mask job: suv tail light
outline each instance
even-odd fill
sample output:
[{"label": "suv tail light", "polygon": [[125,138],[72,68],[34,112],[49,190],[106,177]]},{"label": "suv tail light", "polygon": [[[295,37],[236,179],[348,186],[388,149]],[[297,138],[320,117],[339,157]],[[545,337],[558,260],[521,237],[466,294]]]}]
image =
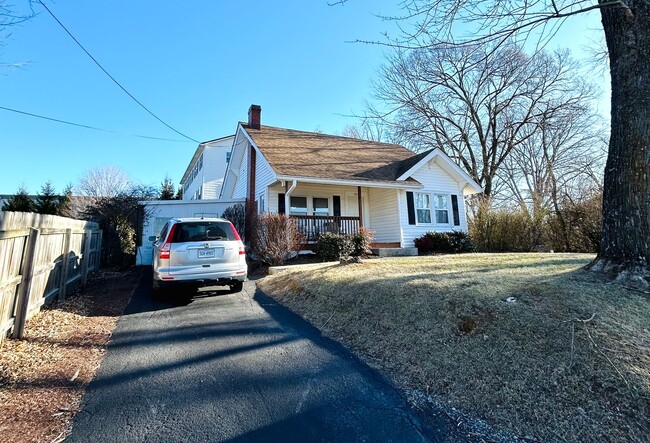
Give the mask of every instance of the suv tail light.
[{"label": "suv tail light", "polygon": [[165,241],[161,248],[160,257],[160,259],[169,259],[170,257],[170,252],[172,240],[174,234],[177,226],[175,223],[171,228]]},{"label": "suv tail light", "polygon": [[239,251],[239,255],[245,255],[245,248],[244,246],[240,246]]},{"label": "suv tail light", "polygon": [[[235,238],[235,240],[241,241],[239,240],[241,240],[240,236],[237,231],[233,224],[230,221],[229,223],[230,227]],[[241,250],[240,253],[241,255]]]}]

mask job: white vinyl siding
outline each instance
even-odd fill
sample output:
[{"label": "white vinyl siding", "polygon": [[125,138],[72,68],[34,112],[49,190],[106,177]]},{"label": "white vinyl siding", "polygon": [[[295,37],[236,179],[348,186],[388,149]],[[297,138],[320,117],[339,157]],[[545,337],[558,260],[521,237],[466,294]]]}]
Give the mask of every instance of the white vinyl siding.
[{"label": "white vinyl siding", "polygon": [[[467,224],[462,186],[465,185],[456,181],[436,163],[434,159],[413,174],[412,178],[423,184],[423,189],[414,191],[414,199],[418,193],[425,193],[431,196],[432,223],[409,225],[406,193],[403,189],[399,191],[400,222],[402,233],[402,247],[413,247],[413,240],[421,236],[428,231],[446,232],[457,231],[467,231]],[[442,196],[446,198],[448,223],[436,223],[436,196]],[[450,198],[452,194],[458,195],[458,205],[460,226],[453,226],[453,212]],[[442,205],[439,210],[444,211]]]},{"label": "white vinyl siding", "polygon": [[202,155],[198,157],[192,166],[192,172],[196,166],[197,174],[190,174],[183,185],[184,187],[184,200],[189,200],[193,198],[204,199],[215,199],[219,198],[226,168],[227,167],[226,156],[231,151],[234,135],[212,143],[205,144]]},{"label": "white vinyl siding", "polygon": [[[259,193],[263,192],[267,194],[267,189],[270,185],[276,181],[276,177],[274,172],[262,154],[258,151],[256,154],[255,187],[255,192]],[[268,195],[265,195],[266,196],[268,201]]]},{"label": "white vinyl siding", "polygon": [[247,153],[243,153],[246,157],[242,162],[240,167],[238,171],[238,176],[236,181],[232,198],[246,198],[247,196],[248,165]]},{"label": "white vinyl siding", "polygon": [[[238,176],[234,186],[233,198],[246,198],[248,189],[248,164],[251,146],[249,142],[247,141],[237,148],[243,150],[237,153],[243,156],[238,172]],[[259,195],[260,192],[265,192],[269,185],[276,181],[275,174],[269,164],[259,151],[256,153],[255,176],[255,195]],[[265,196],[268,202],[268,195]]]},{"label": "white vinyl siding", "polygon": [[374,232],[374,242],[381,243],[385,243],[400,242],[401,237],[400,232],[398,208],[398,189],[393,189],[369,188],[368,192],[369,196],[370,218],[369,229]]}]

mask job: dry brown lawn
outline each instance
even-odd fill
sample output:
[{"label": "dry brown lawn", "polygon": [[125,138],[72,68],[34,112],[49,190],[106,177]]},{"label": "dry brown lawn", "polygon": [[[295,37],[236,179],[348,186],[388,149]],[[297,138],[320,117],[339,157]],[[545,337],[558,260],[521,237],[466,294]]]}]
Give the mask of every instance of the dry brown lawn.
[{"label": "dry brown lawn", "polygon": [[92,279],[85,291],[72,295],[64,301],[35,315],[27,324],[25,340],[7,340],[0,345],[0,436],[2,441],[21,442],[59,442],[65,437],[74,414],[78,411],[85,388],[92,379],[101,360],[117,319],[122,313],[139,278],[140,272],[120,273],[100,270]]},{"label": "dry brown lawn", "polygon": [[485,421],[494,428],[530,441],[610,442],[650,442],[650,294],[606,282],[596,275],[580,269],[594,257],[586,254],[466,254],[442,256],[370,260],[363,263],[309,271],[289,271],[262,279],[258,287],[319,327],[324,333],[340,341],[370,363],[384,369],[404,390],[419,392]]}]

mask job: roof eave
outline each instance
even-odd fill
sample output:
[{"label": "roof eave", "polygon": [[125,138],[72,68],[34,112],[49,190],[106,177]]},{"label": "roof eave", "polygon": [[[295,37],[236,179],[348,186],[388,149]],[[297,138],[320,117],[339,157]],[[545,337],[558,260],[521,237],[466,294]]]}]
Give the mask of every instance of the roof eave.
[{"label": "roof eave", "polygon": [[420,189],[424,186],[418,182],[413,183],[401,182],[387,182],[367,180],[339,179],[312,177],[307,177],[283,175],[278,175],[276,180],[291,181],[296,181],[306,183],[326,184],[370,187],[383,188],[410,189]]}]

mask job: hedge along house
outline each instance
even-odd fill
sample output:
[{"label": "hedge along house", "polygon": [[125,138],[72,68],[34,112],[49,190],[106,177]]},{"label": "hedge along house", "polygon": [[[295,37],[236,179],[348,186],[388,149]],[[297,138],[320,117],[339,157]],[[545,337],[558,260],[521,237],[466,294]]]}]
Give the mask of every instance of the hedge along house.
[{"label": "hedge along house", "polygon": [[245,198],[248,216],[264,212],[287,214],[297,222],[308,243],[314,243],[323,232],[333,232],[353,234],[362,226],[374,231],[374,248],[413,248],[415,239],[428,231],[467,231],[464,196],[482,192],[481,187],[464,171],[439,149],[433,149],[419,154],[397,145],[261,125],[261,106],[253,105],[249,109],[248,122],[238,124],[228,165],[226,170],[220,198],[226,200]]}]

